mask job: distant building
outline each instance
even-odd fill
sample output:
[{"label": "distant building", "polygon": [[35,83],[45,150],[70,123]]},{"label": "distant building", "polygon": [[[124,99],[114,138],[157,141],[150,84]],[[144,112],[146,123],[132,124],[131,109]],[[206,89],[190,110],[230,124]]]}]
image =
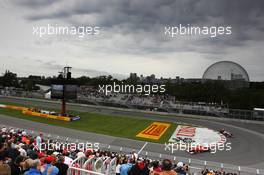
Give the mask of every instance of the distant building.
[{"label": "distant building", "polygon": [[202,83],[202,79],[200,78],[190,78],[182,80],[185,82],[183,83]]},{"label": "distant building", "polygon": [[132,79],[137,79],[137,73],[130,73],[130,74],[129,78]]},{"label": "distant building", "polygon": [[234,62],[230,61],[219,61],[221,62],[217,62],[208,67],[204,73],[202,78],[203,82],[210,81],[223,81],[226,87],[231,88],[229,89],[245,88],[249,87],[249,76],[246,70],[240,65]]}]

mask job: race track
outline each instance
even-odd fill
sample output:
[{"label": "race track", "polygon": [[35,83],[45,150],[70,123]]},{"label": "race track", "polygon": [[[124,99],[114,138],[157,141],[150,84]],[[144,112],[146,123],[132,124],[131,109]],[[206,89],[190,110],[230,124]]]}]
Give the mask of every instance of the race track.
[{"label": "race track", "polygon": [[[153,120],[173,122],[178,122],[200,125],[215,130],[219,130],[220,128],[224,128],[234,134],[235,138],[227,139],[227,142],[231,142],[232,150],[227,152],[218,152],[214,154],[207,153],[194,155],[190,155],[182,151],[178,151],[173,154],[174,156],[187,157],[194,159],[198,159],[217,162],[221,162],[236,165],[258,168],[264,168],[264,152],[262,148],[264,144],[264,124],[242,123],[238,121],[237,122],[225,120],[226,121],[207,120],[195,118],[168,116],[164,116],[139,112],[123,111],[113,109],[97,108],[91,107],[84,105],[70,105],[67,106],[69,110],[84,112],[94,112],[140,118],[147,118]],[[149,152],[164,154],[172,154],[168,151],[163,150],[165,146],[163,144],[149,143],[127,139],[85,132],[49,125],[15,118],[3,115],[0,115],[0,124],[5,125],[9,125],[15,127],[24,128],[67,137],[90,141],[91,142],[99,142],[100,144],[133,149],[138,150],[142,154],[151,153]],[[58,109],[60,108],[60,104],[47,101],[21,99],[2,97],[0,97],[0,102],[9,102],[41,107]]]}]

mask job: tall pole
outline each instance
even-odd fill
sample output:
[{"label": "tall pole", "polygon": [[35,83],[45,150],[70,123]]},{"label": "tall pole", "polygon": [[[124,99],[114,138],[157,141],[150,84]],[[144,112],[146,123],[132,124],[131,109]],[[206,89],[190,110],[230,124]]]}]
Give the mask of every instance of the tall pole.
[{"label": "tall pole", "polygon": [[65,93],[65,86],[63,83],[63,90],[62,103],[61,111],[61,115],[64,116],[66,112],[66,106]]},{"label": "tall pole", "polygon": [[66,94],[65,89],[65,84],[67,84],[66,81],[71,78],[67,76],[69,75],[68,74],[70,71],[71,67],[67,67],[69,66],[63,68],[62,76],[63,78],[63,82],[62,84],[63,88],[62,103],[61,110],[61,114],[63,117],[66,113],[66,103],[65,92]]}]

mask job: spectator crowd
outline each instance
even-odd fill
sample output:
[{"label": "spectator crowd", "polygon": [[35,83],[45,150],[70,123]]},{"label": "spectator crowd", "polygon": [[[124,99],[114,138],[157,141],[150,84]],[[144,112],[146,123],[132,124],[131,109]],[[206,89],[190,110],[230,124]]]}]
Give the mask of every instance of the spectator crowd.
[{"label": "spectator crowd", "polygon": [[[68,169],[73,166],[73,160],[79,157],[93,158],[95,159],[100,158],[104,160],[108,159],[112,160],[115,158],[116,162],[115,169],[115,175],[193,175],[190,171],[189,166],[181,162],[175,163],[169,159],[165,159],[161,161],[138,157],[138,154],[134,151],[129,154],[119,153],[114,152],[89,149],[85,150],[68,150],[62,147],[61,148],[41,150],[39,148],[41,143],[47,144],[47,140],[44,140],[42,133],[35,137],[23,130],[3,127],[0,131],[0,175],[67,175],[72,175]],[[234,173],[227,173],[223,171],[217,171],[205,169],[199,173],[202,175],[237,175]]]},{"label": "spectator crowd", "polygon": [[177,101],[177,99],[173,96],[166,94],[152,94],[148,95],[140,94],[130,94],[118,93],[112,92],[107,95],[105,93],[99,92],[98,93],[98,88],[81,86],[78,92],[78,98],[76,99],[84,101],[86,100],[101,103],[99,102],[118,104],[128,105],[140,108],[141,109],[146,108],[144,109],[152,110],[156,108],[160,108],[167,109],[169,108],[174,109],[180,109],[184,111],[203,111],[208,113],[212,113],[217,112],[226,113],[227,111],[226,106],[217,104],[218,103],[191,102],[187,102]]}]

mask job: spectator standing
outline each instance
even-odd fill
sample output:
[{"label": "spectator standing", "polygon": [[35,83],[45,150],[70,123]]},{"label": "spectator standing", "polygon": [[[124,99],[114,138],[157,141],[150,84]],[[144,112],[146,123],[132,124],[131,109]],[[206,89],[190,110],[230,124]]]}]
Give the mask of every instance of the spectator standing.
[{"label": "spectator standing", "polygon": [[42,175],[40,171],[40,160],[36,159],[37,160],[31,160],[30,163],[30,169],[23,174],[25,175]]},{"label": "spectator standing", "polygon": [[55,158],[51,156],[47,156],[45,159],[45,163],[43,167],[44,169],[42,173],[42,175],[58,175],[59,171],[59,169],[55,166],[52,165],[52,164],[55,160]]},{"label": "spectator standing", "polygon": [[8,158],[12,160],[10,161],[15,161],[16,157],[17,157],[21,154],[20,153],[16,148],[12,147],[13,140],[11,140],[13,139],[9,140],[7,144],[7,148],[5,150],[7,159]]},{"label": "spectator standing", "polygon": [[39,150],[41,150],[42,136],[44,135],[41,133],[40,132],[39,136],[36,137],[36,145]]},{"label": "spectator standing", "polygon": [[120,175],[120,170],[121,164],[119,159],[118,159],[115,172],[116,172],[116,175]]},{"label": "spectator standing", "polygon": [[162,162],[162,172],[158,174],[161,175],[177,175],[177,173],[173,170],[172,169],[172,164],[171,160],[167,159],[164,159]]},{"label": "spectator standing", "polygon": [[154,161],[152,164],[152,169],[151,167],[150,175],[160,175],[158,174],[162,171],[160,166],[159,161]]},{"label": "spectator standing", "polygon": [[21,156],[27,157],[25,156],[27,156],[27,152],[26,151],[23,147],[22,149],[23,144],[18,144],[20,145],[16,145],[16,149],[19,151],[20,155]]},{"label": "spectator standing", "polygon": [[0,160],[0,175],[11,175],[11,170],[8,164],[7,164],[2,160]]},{"label": "spectator standing", "polygon": [[136,164],[132,166],[129,172],[129,175],[149,175],[149,170],[146,163],[145,164],[144,160],[140,159]]},{"label": "spectator standing", "polygon": [[6,153],[5,150],[5,145],[2,143],[0,143],[0,175],[11,175],[11,170],[9,165],[7,163],[6,165],[5,158]]},{"label": "spectator standing", "polygon": [[186,175],[186,172],[183,162],[178,162],[177,164],[177,168],[176,166],[175,170],[178,174],[179,175]]},{"label": "spectator standing", "polygon": [[11,175],[17,175],[22,174],[22,165],[25,160],[25,157],[21,156],[19,156],[15,159],[14,163],[13,161],[9,163],[9,165],[11,169]]},{"label": "spectator standing", "polygon": [[133,165],[132,163],[132,159],[130,159],[132,158],[128,159],[128,162],[124,164],[121,165],[120,170],[120,175],[128,175],[129,170],[130,170]]},{"label": "spectator standing", "polygon": [[71,154],[69,152],[65,150],[64,152],[63,150],[64,162],[64,163],[68,165],[69,167],[70,165],[73,161],[72,157],[71,159],[69,155]]},{"label": "spectator standing", "polygon": [[55,163],[55,165],[59,170],[59,171],[58,175],[67,175],[67,173],[69,166],[68,165],[64,163],[65,159],[64,156],[60,156],[58,159],[58,161],[59,162]]}]

